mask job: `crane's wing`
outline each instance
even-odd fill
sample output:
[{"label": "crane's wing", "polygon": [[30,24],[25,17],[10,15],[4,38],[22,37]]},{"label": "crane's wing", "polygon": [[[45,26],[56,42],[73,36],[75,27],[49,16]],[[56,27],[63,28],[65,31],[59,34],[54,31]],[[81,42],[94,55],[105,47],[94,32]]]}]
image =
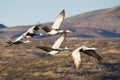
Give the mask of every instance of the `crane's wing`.
[{"label": "crane's wing", "polygon": [[61,51],[58,49],[54,49],[50,47],[42,46],[38,47],[36,47],[43,50],[47,52],[54,51]]},{"label": "crane's wing", "polygon": [[26,33],[30,33],[25,35],[30,36],[29,34],[36,34],[40,28],[38,25],[36,25],[32,27],[27,30]]},{"label": "crane's wing", "polygon": [[65,10],[62,10],[58,16],[57,17],[51,28],[55,29],[59,29],[62,22],[63,22],[65,15]]},{"label": "crane's wing", "polygon": [[36,47],[43,50],[47,52],[53,51],[52,50],[52,48],[51,47],[39,46],[41,47]]},{"label": "crane's wing", "polygon": [[75,49],[72,53],[72,58],[73,58],[76,69],[79,69],[80,67],[81,62],[81,58],[80,54],[79,49]]},{"label": "crane's wing", "polygon": [[22,35],[17,38],[16,39],[14,42],[24,40],[22,39],[34,37],[36,33],[39,29],[39,27],[38,26],[34,26],[25,31]]},{"label": "crane's wing", "polygon": [[82,52],[86,54],[95,58],[100,61],[102,60],[102,57],[98,55],[96,51],[94,50],[89,50],[91,49],[87,50],[83,50]]},{"label": "crane's wing", "polygon": [[66,35],[66,31],[63,31],[60,36],[53,45],[52,48],[55,49],[59,48],[62,43],[65,39]]},{"label": "crane's wing", "polygon": [[38,25],[40,29],[44,30],[46,32],[51,32],[49,31],[53,30],[46,25],[40,24]]}]

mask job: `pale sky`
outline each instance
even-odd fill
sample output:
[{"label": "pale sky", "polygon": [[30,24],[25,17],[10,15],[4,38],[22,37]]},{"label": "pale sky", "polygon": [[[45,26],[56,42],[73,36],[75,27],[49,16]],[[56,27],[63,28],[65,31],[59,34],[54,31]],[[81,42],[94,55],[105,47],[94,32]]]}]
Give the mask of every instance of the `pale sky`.
[{"label": "pale sky", "polygon": [[120,5],[120,0],[0,0],[0,24],[3,24],[9,27],[11,27],[19,25],[28,25],[37,24],[38,22],[42,23],[54,21],[56,18],[56,17],[59,13],[61,11],[64,9],[65,9],[66,15],[66,17],[74,16],[75,15],[90,11],[100,9],[109,8],[115,6]]}]

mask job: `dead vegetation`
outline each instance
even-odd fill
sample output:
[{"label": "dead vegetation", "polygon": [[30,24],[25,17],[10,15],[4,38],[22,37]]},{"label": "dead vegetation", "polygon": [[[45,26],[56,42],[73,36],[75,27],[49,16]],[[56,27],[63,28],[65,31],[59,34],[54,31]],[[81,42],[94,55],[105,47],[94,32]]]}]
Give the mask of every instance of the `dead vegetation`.
[{"label": "dead vegetation", "polygon": [[[54,56],[52,56],[45,54],[45,52],[41,50],[36,48],[36,46],[44,45],[49,46],[51,46],[54,42],[54,40],[50,39],[52,41],[44,40],[40,40],[27,44],[14,45],[10,47],[5,48],[3,42],[0,42],[0,80],[105,80],[107,79],[112,80],[116,80],[120,79],[120,75],[119,77],[120,71],[120,57],[119,59],[120,53],[120,39],[76,39],[69,38],[63,43],[62,47],[63,46],[67,45],[69,47],[73,49],[71,50],[63,51],[58,54]],[[90,47],[94,47],[98,48],[97,51],[103,58],[103,61],[99,62],[95,59],[87,56],[88,55],[82,54],[82,64],[80,69],[78,70],[75,69],[73,61],[70,55],[72,51],[73,50],[78,47],[84,45]]]}]

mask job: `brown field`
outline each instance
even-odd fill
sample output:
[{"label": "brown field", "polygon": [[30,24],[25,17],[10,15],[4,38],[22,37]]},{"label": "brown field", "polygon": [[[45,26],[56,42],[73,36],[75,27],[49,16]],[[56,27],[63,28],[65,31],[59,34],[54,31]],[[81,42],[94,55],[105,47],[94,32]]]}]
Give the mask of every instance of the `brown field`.
[{"label": "brown field", "polygon": [[[120,39],[86,39],[68,38],[63,44],[62,46],[67,46],[71,48],[72,48],[72,50],[68,50],[60,52],[60,53],[54,56],[50,56],[46,54],[47,53],[35,47],[38,46],[42,45],[51,46],[54,42],[55,41],[51,39],[47,40],[38,40],[29,44],[26,44],[14,45],[10,47],[5,48],[4,45],[5,45],[4,42],[0,42],[0,80],[120,80]],[[84,54],[82,54],[82,64],[80,69],[78,70],[76,70],[72,59],[70,55],[73,50],[82,45],[84,45],[90,47],[96,47],[97,49],[98,54],[103,57],[103,61],[99,62],[94,58],[88,56]]]}]

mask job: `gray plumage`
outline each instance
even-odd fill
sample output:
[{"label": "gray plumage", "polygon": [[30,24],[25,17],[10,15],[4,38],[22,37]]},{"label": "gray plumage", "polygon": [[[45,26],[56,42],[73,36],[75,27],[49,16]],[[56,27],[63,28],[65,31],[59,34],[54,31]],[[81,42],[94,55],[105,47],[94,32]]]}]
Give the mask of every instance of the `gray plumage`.
[{"label": "gray plumage", "polygon": [[48,47],[44,46],[36,47],[39,48],[47,52],[49,53],[47,54],[54,55],[65,49],[69,49],[67,47],[63,48],[60,48],[61,45],[65,39],[66,35],[66,31],[62,32],[64,33],[61,33],[60,37],[56,40],[52,47]]},{"label": "gray plumage", "polygon": [[39,27],[40,26],[37,25],[33,26],[27,30],[20,36],[13,41],[10,40],[5,43],[9,44],[5,47],[10,46],[14,44],[17,45],[15,44],[27,43],[31,41],[28,40],[24,41],[24,39],[32,38],[33,37],[37,35],[41,36],[42,34],[41,33],[37,33],[38,29],[39,31]]},{"label": "gray plumage", "polygon": [[97,54],[95,50],[97,49],[95,48],[91,48],[84,46],[80,46],[82,47],[79,47],[72,52],[72,57],[74,61],[74,63],[76,67],[76,69],[79,69],[80,68],[81,60],[81,53],[84,53],[95,58],[99,61],[103,60],[102,59],[102,57]]}]

